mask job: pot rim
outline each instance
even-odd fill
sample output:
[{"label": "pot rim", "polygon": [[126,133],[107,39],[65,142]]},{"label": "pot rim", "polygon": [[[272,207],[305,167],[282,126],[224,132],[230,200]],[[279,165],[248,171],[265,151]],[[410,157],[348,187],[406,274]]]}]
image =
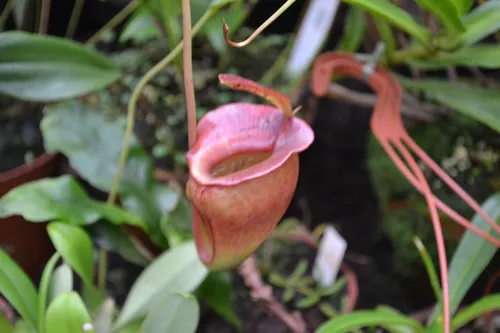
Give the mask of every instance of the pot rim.
[{"label": "pot rim", "polygon": [[36,170],[44,167],[59,157],[58,153],[53,154],[45,152],[35,158],[33,162],[29,164],[25,163],[17,167],[0,173],[0,184],[16,179],[25,177]]}]

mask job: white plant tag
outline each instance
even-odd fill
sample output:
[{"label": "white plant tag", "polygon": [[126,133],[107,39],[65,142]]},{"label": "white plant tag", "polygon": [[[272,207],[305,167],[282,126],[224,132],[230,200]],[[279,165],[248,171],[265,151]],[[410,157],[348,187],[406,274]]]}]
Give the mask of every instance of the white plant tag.
[{"label": "white plant tag", "polygon": [[301,75],[311,64],[325,41],[327,36],[334,21],[335,16],[341,0],[310,0],[310,2],[301,24],[287,64],[287,73],[293,78]]},{"label": "white plant tag", "polygon": [[316,282],[326,288],[332,285],[335,281],[347,247],[347,243],[343,238],[336,230],[333,226],[327,226],[323,234],[319,247],[313,269],[313,276]]}]

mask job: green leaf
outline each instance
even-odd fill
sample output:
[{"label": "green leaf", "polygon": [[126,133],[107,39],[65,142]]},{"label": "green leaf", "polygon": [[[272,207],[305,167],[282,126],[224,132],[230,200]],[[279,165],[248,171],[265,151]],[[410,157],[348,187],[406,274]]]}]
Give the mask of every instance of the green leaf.
[{"label": "green leaf", "polygon": [[32,327],[37,327],[37,312],[38,296],[35,288],[29,277],[24,272],[12,259],[6,252],[0,249],[0,292],[19,313]]},{"label": "green leaf", "polygon": [[94,313],[96,312],[106,299],[106,295],[100,290],[92,284],[83,284],[82,297],[87,308],[89,312]]},{"label": "green leaf", "polygon": [[461,17],[469,11],[472,7],[474,3],[474,0],[451,0],[451,1],[456,8],[459,16]]},{"label": "green leaf", "polygon": [[452,35],[465,31],[464,26],[461,21],[457,6],[450,0],[441,0],[437,1],[433,0],[416,0],[423,8],[435,14],[436,16],[443,25],[449,34]]},{"label": "green leaf", "polygon": [[500,294],[494,294],[483,297],[459,312],[452,320],[452,331],[454,332],[469,322],[489,312],[500,309]]},{"label": "green leaf", "polygon": [[52,278],[50,282],[49,297],[49,302],[57,298],[60,294],[72,292],[73,288],[73,272],[70,266],[64,263],[58,267],[53,273]]},{"label": "green leaf", "polygon": [[92,284],[94,274],[93,255],[93,249],[92,242],[89,235],[80,227],[73,226],[60,222],[51,222],[47,227],[50,238],[55,247],[62,257],[82,279],[87,284]]},{"label": "green leaf", "polygon": [[38,333],[44,333],[45,313],[48,298],[49,284],[56,264],[60,257],[59,253],[54,253],[44,268],[40,282],[39,288],[38,307]]},{"label": "green leaf", "polygon": [[415,333],[420,332],[424,333],[424,329],[420,324],[420,323],[408,317],[393,312],[372,310],[362,310],[339,316],[324,323],[314,333],[343,333],[369,326],[379,326],[383,327],[395,325],[403,325],[412,328]]},{"label": "green leaf", "polygon": [[207,269],[199,259],[194,242],[190,241],[180,246],[178,246],[164,253],[146,268],[133,285],[131,290],[126,300],[120,315],[115,324],[115,328],[119,328],[128,323],[143,316],[161,300],[160,298],[164,297],[170,293],[189,293],[196,289],[205,278],[208,273]]},{"label": "green leaf", "polygon": [[114,223],[119,224],[124,223],[144,227],[142,220],[118,207],[109,205],[90,199],[74,178],[71,176],[65,175],[57,178],[46,178],[21,185],[13,189],[0,199],[0,218],[3,218],[14,215],[21,215],[27,220],[33,222],[43,222],[56,219],[61,220],[73,225],[86,225],[94,223],[101,218],[105,218]]},{"label": "green leaf", "polygon": [[0,332],[5,333],[12,333],[14,332],[14,328],[11,324],[7,318],[5,318],[1,313],[0,315]]},{"label": "green leaf", "polygon": [[[112,298],[107,298],[101,305],[101,306],[97,312],[94,317],[94,328],[97,333],[107,333],[112,332],[112,325],[114,317],[115,312],[117,311],[116,307],[115,302]],[[139,332],[139,328],[138,330],[135,332]]]},{"label": "green leaf", "polygon": [[[468,230],[462,237],[454,253],[449,266],[449,282],[450,308],[451,314],[454,314],[469,289],[483,271],[493,257],[497,250],[496,246],[485,240],[483,238]],[[482,208],[493,220],[498,221],[500,218],[500,192],[488,198],[483,204]],[[478,228],[490,234],[495,233],[488,223],[476,213],[470,222]],[[429,322],[435,319],[440,308],[436,306],[433,316],[430,317]]]},{"label": "green leaf", "polygon": [[468,46],[477,42],[500,29],[500,1],[489,1],[485,1],[485,2],[477,7],[462,19],[467,31],[461,35],[461,39],[460,39],[463,45]]},{"label": "green leaf", "polygon": [[186,241],[192,239],[192,220],[191,209],[188,200],[184,197],[179,196],[177,205],[164,211],[168,214],[161,220],[161,228],[165,237],[168,241],[170,247],[173,247]]},{"label": "green leaf", "polygon": [[197,298],[206,302],[214,311],[233,325],[236,329],[241,329],[242,325],[241,321],[237,314],[234,311],[232,302],[233,290],[229,272],[211,272],[199,288],[196,293]]},{"label": "green leaf", "polygon": [[142,331],[145,333],[169,333],[173,332],[194,333],[198,325],[200,309],[197,300],[191,295],[171,294],[165,298],[154,308],[150,310],[146,318],[142,327]]},{"label": "green leaf", "polygon": [[38,333],[33,327],[30,323],[25,320],[21,319],[20,319],[16,321],[16,322],[13,333]]},{"label": "green leaf", "polygon": [[161,31],[158,25],[155,21],[155,18],[147,7],[143,5],[131,16],[120,35],[119,40],[122,43],[126,42],[130,40],[138,44],[142,43],[155,38],[161,37]]},{"label": "green leaf", "polygon": [[459,50],[452,52],[442,52],[436,55],[432,58],[428,60],[411,60],[407,63],[416,68],[427,70],[437,70],[445,68],[449,66],[471,66],[487,68],[500,68],[500,46],[496,45],[477,45],[458,49]]},{"label": "green leaf", "polygon": [[495,90],[490,90],[458,82],[450,82],[442,80],[424,80],[418,81],[405,79],[398,77],[399,81],[407,88],[415,89],[423,92],[432,99],[442,104],[447,105],[497,131],[500,132],[500,117],[498,111],[498,107],[500,104],[500,93]]},{"label": "green leaf", "polygon": [[139,319],[141,320],[137,320],[129,324],[124,327],[119,329],[117,332],[120,333],[133,333],[142,332],[140,331],[144,321],[143,319]]},{"label": "green leaf", "polygon": [[84,304],[79,295],[75,292],[62,294],[49,305],[46,315],[46,333],[73,333],[78,332],[95,333],[90,316],[87,311]]},{"label": "green leaf", "polygon": [[413,241],[415,244],[423,262],[429,279],[434,292],[435,296],[441,306],[443,304],[442,291],[439,279],[431,257],[421,240],[421,239],[414,235]]},{"label": "green leaf", "polygon": [[378,15],[384,18],[393,25],[404,31],[405,31],[418,41],[426,45],[428,45],[432,36],[432,32],[424,26],[417,23],[410,14],[393,4],[387,0],[343,0],[348,4],[359,7],[366,10],[374,15]]},{"label": "green leaf", "polygon": [[0,33],[0,92],[21,99],[33,101],[53,101],[72,98],[102,89],[120,78],[121,74],[119,69],[103,55],[85,46],[63,38],[14,31]]},{"label": "green leaf", "polygon": [[353,52],[357,51],[361,44],[365,36],[367,24],[366,16],[364,11],[358,7],[354,7],[350,6],[348,12],[345,23],[344,31],[341,38],[338,48],[341,51],[349,52]]},{"label": "green leaf", "polygon": [[[106,192],[111,189],[122,149],[122,143],[125,133],[124,118],[113,119],[107,118],[104,114],[105,109],[97,109],[75,100],[56,104],[45,109],[46,114],[41,123],[41,128],[44,139],[44,144],[47,150],[53,152],[59,152],[67,156],[71,166],[86,180],[93,186]],[[136,137],[132,135],[128,159],[121,181],[120,194],[127,188],[137,186],[142,187],[148,185],[152,182],[152,164],[146,153],[140,146]],[[109,104],[110,108],[115,106]]]}]

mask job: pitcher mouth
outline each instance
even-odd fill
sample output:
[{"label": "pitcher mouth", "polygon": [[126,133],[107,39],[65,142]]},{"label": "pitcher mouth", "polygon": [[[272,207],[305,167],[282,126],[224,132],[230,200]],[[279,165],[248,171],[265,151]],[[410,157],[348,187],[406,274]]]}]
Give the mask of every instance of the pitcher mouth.
[{"label": "pitcher mouth", "polygon": [[257,178],[269,173],[278,168],[293,154],[307,149],[314,139],[314,133],[306,122],[296,117],[286,117],[281,110],[270,106],[244,103],[235,103],[225,105],[205,115],[198,125],[198,139],[196,144],[186,155],[191,176],[200,184],[207,185],[232,186],[248,180]]}]

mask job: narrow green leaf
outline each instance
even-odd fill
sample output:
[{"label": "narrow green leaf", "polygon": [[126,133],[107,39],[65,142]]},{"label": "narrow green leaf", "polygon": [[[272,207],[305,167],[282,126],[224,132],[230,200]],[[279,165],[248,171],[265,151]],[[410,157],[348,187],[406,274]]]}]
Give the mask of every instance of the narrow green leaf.
[{"label": "narrow green leaf", "polygon": [[9,302],[32,327],[37,327],[37,311],[38,297],[36,289],[28,276],[24,272],[12,259],[6,252],[0,249],[0,292]]},{"label": "narrow green leaf", "polygon": [[497,131],[500,132],[500,118],[498,115],[498,107],[500,104],[500,93],[495,90],[490,90],[458,82],[451,82],[440,80],[424,80],[420,81],[404,79],[398,76],[399,81],[407,88],[416,89],[423,92],[432,99],[442,104],[447,105]]},{"label": "narrow green leaf", "polygon": [[5,333],[12,333],[14,332],[14,328],[11,324],[7,318],[5,318],[1,313],[0,315],[0,332]]},{"label": "narrow green leaf", "polygon": [[431,257],[419,237],[414,236],[413,240],[417,248],[423,262],[433,289],[435,296],[441,306],[443,304],[442,293],[440,282]]},{"label": "narrow green leaf", "polygon": [[191,241],[165,252],[146,268],[133,285],[120,314],[115,324],[115,329],[119,328],[128,323],[143,316],[163,298],[170,293],[189,293],[198,287],[208,274],[208,270],[199,259],[194,242]]},{"label": "narrow green leaf", "polygon": [[393,4],[387,0],[343,0],[348,4],[362,8],[375,15],[378,15],[384,18],[393,25],[406,32],[418,41],[426,45],[428,45],[432,36],[432,32],[424,26],[417,23],[410,14]]},{"label": "narrow green leaf", "polygon": [[369,326],[379,326],[384,327],[394,325],[400,325],[407,326],[413,329],[413,332],[424,332],[424,328],[420,324],[420,323],[410,318],[400,314],[386,311],[361,310],[348,314],[342,315],[328,321],[320,326],[314,333],[343,333]]},{"label": "narrow green leaf", "polygon": [[7,94],[21,99],[33,101],[53,101],[72,98],[102,89],[120,78],[121,74],[118,68],[103,55],[85,46],[63,38],[33,34],[17,31],[0,33],[0,93]]},{"label": "narrow green leaf", "polygon": [[46,315],[46,333],[74,333],[78,332],[95,333],[90,316],[84,304],[79,295],[75,292],[62,294],[49,305]]},{"label": "narrow green leaf", "polygon": [[[471,231],[467,231],[462,237],[454,253],[449,266],[449,280],[450,310],[453,315],[469,289],[483,271],[497,251],[497,247]],[[494,220],[498,222],[500,218],[500,192],[488,198],[482,205],[482,209]],[[478,228],[490,234],[494,232],[488,223],[477,214],[475,214],[471,222]],[[436,306],[433,316],[430,317],[429,322],[434,321],[440,308]]]},{"label": "narrow green leaf", "polygon": [[452,320],[452,332],[456,331],[460,328],[465,325],[469,322],[489,312],[500,309],[500,294],[494,294],[483,297],[459,312]]},{"label": "narrow green leaf", "polygon": [[472,45],[500,29],[500,1],[495,1],[491,0],[485,2],[477,7],[462,19],[466,29],[466,32],[462,34],[461,39],[462,44],[466,46]]},{"label": "narrow green leaf", "polygon": [[465,31],[464,26],[461,21],[457,6],[453,4],[452,0],[441,0],[437,1],[433,0],[416,0],[423,8],[435,14],[436,16],[445,28],[450,35],[454,35],[461,32]]},{"label": "narrow green leaf", "polygon": [[51,220],[61,220],[73,225],[86,225],[94,223],[101,218],[105,218],[116,224],[120,224],[124,223],[144,227],[144,222],[136,216],[127,212],[116,206],[112,206],[90,199],[74,178],[68,175],[64,175],[57,178],[46,178],[21,185],[13,189],[0,199],[0,218],[3,218],[14,215],[21,215],[27,220],[33,222],[45,222]]},{"label": "narrow green leaf", "polygon": [[461,17],[469,11],[472,7],[474,3],[474,0],[451,0],[451,1],[456,8],[459,16]]},{"label": "narrow green leaf", "polygon": [[496,69],[494,68],[500,68],[500,46],[496,45],[477,45],[475,46],[465,47],[453,52],[442,52],[436,55],[432,58],[428,60],[413,60],[407,62],[416,68],[427,70],[439,70],[451,66],[471,66]]},{"label": "narrow green leaf", "polygon": [[197,298],[205,302],[217,313],[238,329],[241,329],[242,324],[240,319],[233,309],[233,290],[229,272],[212,272],[207,277],[200,287],[198,289],[196,293]]},{"label": "narrow green leaf", "polygon": [[55,269],[51,279],[48,297],[49,303],[56,298],[61,294],[66,293],[73,291],[73,272],[70,266],[64,263]]},{"label": "narrow green leaf", "polygon": [[142,331],[145,333],[169,333],[173,332],[194,333],[198,325],[200,309],[197,301],[195,297],[189,295],[171,294],[165,298],[154,308],[150,310],[146,318],[142,327]]},{"label": "narrow green leaf", "polygon": [[87,284],[92,284],[94,274],[93,255],[93,249],[92,242],[89,236],[82,228],[70,225],[60,222],[51,222],[47,227],[50,238],[55,247],[62,257],[82,279]]},{"label": "narrow green leaf", "polygon": [[37,331],[30,323],[23,319],[20,319],[16,321],[16,322],[13,333],[38,333]]},{"label": "narrow green leaf", "polygon": [[60,256],[58,253],[54,253],[44,268],[40,282],[39,288],[38,307],[38,333],[44,333],[45,313],[46,308],[48,297],[47,299],[49,288],[49,284],[56,264]]},{"label": "narrow green leaf", "polygon": [[366,26],[367,28],[367,22],[365,12],[361,8],[357,7],[351,6],[348,11],[346,19],[343,33],[338,48],[340,51],[351,52],[356,52],[360,46],[365,36]]}]

